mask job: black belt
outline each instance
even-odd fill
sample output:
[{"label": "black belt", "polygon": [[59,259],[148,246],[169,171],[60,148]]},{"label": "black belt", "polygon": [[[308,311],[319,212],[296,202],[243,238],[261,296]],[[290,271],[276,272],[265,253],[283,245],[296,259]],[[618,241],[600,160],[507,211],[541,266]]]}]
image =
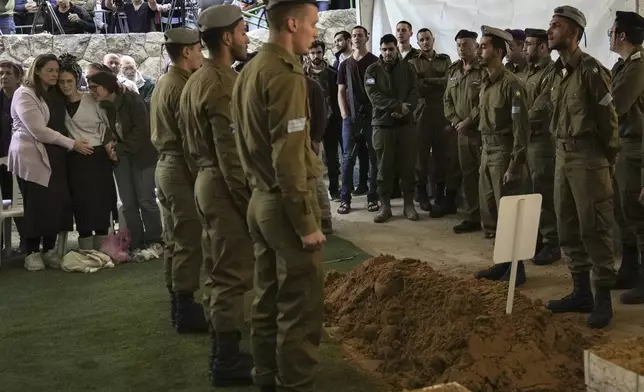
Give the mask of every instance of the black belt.
[{"label": "black belt", "polygon": [[184,155],[178,154],[173,154],[163,153],[159,153],[158,155],[158,159],[161,161],[163,161],[170,157],[181,157]]}]

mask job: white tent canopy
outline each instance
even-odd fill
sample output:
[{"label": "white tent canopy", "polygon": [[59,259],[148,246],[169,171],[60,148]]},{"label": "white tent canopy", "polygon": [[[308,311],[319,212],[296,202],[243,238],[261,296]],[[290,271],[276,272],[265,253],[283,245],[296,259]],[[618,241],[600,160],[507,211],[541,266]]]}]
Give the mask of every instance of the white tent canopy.
[{"label": "white tent canopy", "polygon": [[[585,14],[587,21],[586,34],[587,48],[581,41],[582,49],[600,60],[606,67],[611,68],[618,57],[610,51],[607,33],[613,22],[616,10],[634,11],[640,8],[639,0],[465,0],[357,0],[358,21],[371,32],[371,47],[375,55],[379,53],[378,44],[379,38],[385,34],[391,33],[398,21],[407,19],[413,26],[414,32],[423,27],[431,29],[436,38],[435,47],[437,51],[449,54],[453,60],[457,59],[454,38],[459,29],[467,29],[480,33],[480,27],[484,24],[500,28],[540,28],[547,29],[555,7],[567,4],[578,8]],[[416,47],[415,36],[412,42]]]}]

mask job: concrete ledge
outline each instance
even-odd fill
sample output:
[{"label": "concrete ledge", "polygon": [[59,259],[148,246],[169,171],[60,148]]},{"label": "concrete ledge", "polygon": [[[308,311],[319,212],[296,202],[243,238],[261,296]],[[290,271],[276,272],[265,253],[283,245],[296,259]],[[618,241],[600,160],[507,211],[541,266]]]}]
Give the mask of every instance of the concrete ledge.
[{"label": "concrete ledge", "polygon": [[626,369],[598,356],[598,355],[589,350],[585,350],[584,356],[585,381],[588,392],[644,392],[644,375],[639,375],[632,371]]}]

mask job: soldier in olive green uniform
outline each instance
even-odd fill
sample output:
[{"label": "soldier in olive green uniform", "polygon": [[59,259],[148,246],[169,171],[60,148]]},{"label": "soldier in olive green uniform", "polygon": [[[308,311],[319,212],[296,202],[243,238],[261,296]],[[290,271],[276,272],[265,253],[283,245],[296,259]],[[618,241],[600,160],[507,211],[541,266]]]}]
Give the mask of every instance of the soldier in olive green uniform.
[{"label": "soldier in olive green uniform", "polygon": [[[257,296],[253,304],[252,321],[252,351],[255,362],[254,379],[262,392],[312,392],[322,330],[324,304],[322,247],[326,239],[320,228],[320,214],[316,194],[316,179],[323,173],[320,161],[312,149],[311,144],[306,78],[298,57],[306,53],[317,34],[316,24],[319,19],[315,0],[273,0],[268,3],[269,41],[262,46],[258,54],[240,73],[233,92],[234,122],[236,126],[236,138],[242,163],[252,188],[248,217],[256,257],[254,286]],[[290,28],[295,22],[298,28]]]},{"label": "soldier in olive green uniform", "polygon": [[448,79],[444,99],[444,113],[452,128],[451,132],[458,132],[458,154],[462,177],[462,184],[467,203],[466,220],[453,228],[455,233],[465,233],[481,230],[478,184],[481,148],[481,137],[478,131],[479,113],[479,96],[483,71],[476,56],[476,43],[477,33],[464,30],[457,32],[455,39],[460,59],[452,64],[448,71]]},{"label": "soldier in olive green uniform", "polygon": [[[562,248],[571,259],[569,265],[573,278],[574,288],[572,293],[559,300],[549,301],[545,306],[553,312],[592,312],[588,319],[588,325],[592,328],[602,328],[609,324],[612,317],[610,290],[615,280],[612,231],[614,226],[613,203],[613,190],[611,182],[611,168],[614,164],[619,148],[616,113],[610,89],[610,73],[596,59],[581,51],[578,44],[586,24],[585,16],[578,9],[568,6],[556,7],[548,32],[549,48],[559,51],[560,56],[550,77],[552,114],[550,128],[556,138],[555,199],[559,235]],[[594,271],[595,285],[595,297],[590,289],[590,269]]]},{"label": "soldier in olive green uniform", "polygon": [[528,135],[527,158],[531,187],[532,191],[542,195],[542,204],[540,220],[540,233],[533,262],[537,265],[547,265],[561,259],[554,201],[554,174],[555,146],[550,131],[550,87],[547,83],[549,74],[554,70],[554,63],[551,58],[548,44],[547,31],[539,29],[526,29],[526,36],[525,49],[529,65],[525,82],[529,112],[530,127]]},{"label": "soldier in olive green uniform", "polygon": [[[444,132],[448,123],[444,117],[443,99],[447,78],[447,71],[452,62],[447,54],[439,54],[433,49],[434,37],[430,30],[424,28],[419,30],[417,37],[421,50],[414,56],[409,58],[409,62],[414,66],[418,74],[418,89],[419,97],[418,106],[414,114],[417,122],[418,144],[418,154],[416,164],[416,178],[417,182],[416,199],[419,203],[420,208],[425,211],[431,211],[430,216],[439,217],[456,212],[455,200],[456,194],[460,186],[460,171],[456,154],[449,154],[450,147],[456,150],[456,135],[452,132]],[[427,190],[429,174],[430,154],[433,162],[432,181],[435,186],[435,209],[431,206]]]},{"label": "soldier in olive green uniform", "polygon": [[415,174],[414,170],[417,150],[416,146],[417,140],[413,115],[418,101],[417,74],[413,66],[400,58],[396,45],[396,38],[389,34],[382,37],[380,44],[381,55],[379,61],[369,66],[365,74],[365,90],[373,108],[372,117],[374,150],[376,150],[378,166],[378,191],[382,207],[374,218],[374,222],[379,223],[387,221],[392,215],[390,201],[394,189],[395,173],[400,180],[400,187],[404,200],[403,212],[406,218],[413,221],[418,220],[418,215],[414,207]]},{"label": "soldier in olive green uniform", "polygon": [[189,162],[184,154],[183,141],[183,131],[179,125],[179,101],[182,90],[191,74],[201,66],[202,58],[199,31],[183,28],[168,30],[165,36],[165,45],[172,62],[166,74],[161,78],[152,94],[150,113],[152,142],[160,154],[156,169],[156,181],[159,201],[161,205],[164,222],[165,256],[165,268],[166,284],[172,296],[172,319],[179,333],[192,332],[208,332],[208,326],[201,307],[194,302],[194,294],[200,287],[200,274],[203,257],[200,241],[202,230],[194,201],[194,179]]},{"label": "soldier in olive green uniform", "polygon": [[[610,31],[611,43],[611,50],[619,54],[623,61],[614,70],[612,85],[615,107],[619,120],[619,133],[622,149],[618,156],[616,167],[616,176],[623,215],[627,224],[635,234],[640,255],[644,258],[644,189],[644,171],[642,167],[642,159],[644,152],[642,140],[642,134],[644,127],[644,51],[642,44],[644,37],[644,18],[635,12],[623,12],[617,11],[614,24]],[[644,266],[635,258],[623,259],[617,281],[631,290],[621,295],[621,301],[626,304],[644,304]]]},{"label": "soldier in olive green uniform", "polygon": [[[483,228],[491,233],[495,233],[501,196],[521,193],[521,179],[525,156],[525,138],[529,125],[525,90],[520,80],[504,67],[502,61],[506,54],[506,45],[513,39],[510,34],[502,30],[484,25],[478,51],[481,59],[480,63],[485,69],[480,97],[480,114],[479,129],[482,139],[482,151],[479,184],[480,204]],[[510,263],[503,263],[479,272],[475,277],[495,280],[509,278]],[[519,262],[516,283],[521,286],[526,281],[524,265]]]},{"label": "soldier in olive green uniform", "polygon": [[187,149],[199,168],[195,186],[195,195],[198,212],[211,241],[212,266],[205,266],[209,275],[204,288],[210,292],[210,321],[213,328],[211,362],[211,382],[213,386],[252,385],[250,356],[241,355],[239,349],[243,324],[244,295],[251,288],[254,258],[246,218],[250,194],[236,147],[231,109],[232,91],[237,75],[232,68],[234,60],[245,60],[248,41],[245,32],[245,26],[240,9],[231,5],[212,6],[200,14],[198,21],[201,31],[201,38],[211,57],[204,60],[203,66],[191,76],[183,91],[180,104],[180,115],[185,128]]},{"label": "soldier in olive green uniform", "polygon": [[525,82],[528,71],[528,64],[523,49],[526,39],[526,35],[524,31],[519,29],[506,29],[505,31],[509,33],[512,37],[512,39],[508,44],[508,49],[507,60],[505,67],[517,77],[521,82]]}]

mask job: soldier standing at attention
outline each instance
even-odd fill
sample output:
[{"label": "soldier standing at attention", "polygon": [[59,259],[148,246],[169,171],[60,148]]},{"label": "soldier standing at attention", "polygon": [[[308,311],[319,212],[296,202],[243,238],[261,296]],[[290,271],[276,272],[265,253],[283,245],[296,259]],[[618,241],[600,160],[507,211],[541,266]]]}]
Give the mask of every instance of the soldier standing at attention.
[{"label": "soldier standing at attention", "polygon": [[460,30],[455,37],[459,59],[451,65],[448,71],[448,79],[444,99],[444,107],[445,117],[451,125],[451,131],[458,134],[458,154],[462,177],[463,189],[467,203],[466,220],[457,225],[453,229],[456,234],[481,231],[481,218],[479,206],[479,175],[481,139],[478,129],[479,115],[479,95],[481,87],[481,79],[484,71],[480,65],[477,56],[477,33],[465,30]]},{"label": "soldier standing at attention", "polygon": [[[460,170],[458,166],[456,143],[456,135],[452,132],[444,132],[448,122],[444,117],[444,111],[442,98],[445,91],[447,71],[451,64],[451,58],[446,54],[437,53],[434,49],[434,36],[429,29],[423,28],[418,31],[417,38],[420,48],[414,56],[409,56],[409,61],[415,68],[418,74],[418,91],[419,95],[418,106],[415,112],[417,126],[418,146],[418,154],[416,164],[416,198],[422,211],[431,211],[430,216],[435,218],[456,212],[455,200],[457,192],[460,186]],[[435,186],[434,193],[436,206],[432,208],[427,190],[431,155],[433,166],[432,181]]]},{"label": "soldier standing at attention", "polygon": [[184,155],[184,131],[179,125],[179,103],[182,90],[191,74],[201,66],[203,59],[198,31],[185,28],[169,29],[165,34],[165,48],[172,62],[167,73],[158,83],[152,94],[150,112],[152,142],[159,153],[155,176],[159,201],[161,205],[164,222],[164,235],[165,247],[164,252],[166,284],[171,295],[171,318],[179,333],[208,332],[208,326],[202,307],[194,302],[194,293],[200,289],[200,274],[203,257],[201,241],[202,229],[194,201],[194,162]]},{"label": "soldier standing at attention", "polygon": [[240,8],[232,5],[215,5],[200,13],[198,21],[201,32],[201,38],[211,57],[204,59],[203,66],[191,76],[182,93],[180,107],[180,114],[185,131],[188,150],[199,168],[195,185],[195,197],[198,211],[205,230],[210,238],[213,265],[204,267],[209,274],[204,288],[210,295],[209,315],[212,328],[211,374],[211,384],[216,387],[251,385],[252,360],[250,356],[240,354],[239,346],[244,320],[244,294],[251,289],[254,259],[246,218],[250,194],[237,150],[231,111],[231,99],[234,85],[237,75],[232,68],[233,62],[246,60],[248,40]]},{"label": "soldier standing at attention", "polygon": [[[506,55],[506,45],[513,39],[510,34],[502,30],[484,25],[478,51],[481,65],[485,68],[480,98],[480,113],[479,130],[482,136],[482,152],[479,184],[480,204],[483,226],[489,233],[495,233],[501,196],[520,193],[522,169],[525,161],[525,138],[529,126],[524,87],[519,79],[503,66],[502,60]],[[502,263],[477,273],[476,277],[493,280],[509,280],[510,263]],[[516,284],[521,286],[526,280],[523,262],[519,261]]]},{"label": "soldier standing at attention", "polygon": [[[622,148],[617,158],[616,175],[622,209],[625,220],[637,237],[637,243],[641,257],[644,258],[644,181],[644,171],[642,167],[642,157],[644,153],[642,141],[642,134],[644,126],[644,50],[641,45],[644,40],[644,18],[635,12],[617,11],[615,22],[609,31],[611,51],[619,54],[622,61],[614,70],[612,86],[615,108],[618,116],[619,132]],[[621,302],[625,304],[644,304],[644,266],[636,258],[628,260],[623,259],[618,275],[618,282],[632,290],[620,295]]]},{"label": "soldier standing at attention", "polygon": [[418,100],[416,71],[414,67],[405,60],[400,59],[396,45],[396,38],[390,34],[381,37],[380,44],[381,57],[379,61],[368,67],[365,74],[365,88],[373,109],[372,119],[374,148],[377,154],[378,174],[378,191],[382,206],[374,218],[374,223],[383,223],[390,219],[392,215],[390,202],[396,177],[400,178],[400,187],[404,200],[403,214],[408,219],[414,221],[418,220],[418,215],[414,207],[415,174],[414,167],[416,162],[417,140],[413,116]]},{"label": "soldier standing at attention", "polygon": [[548,83],[548,78],[554,67],[548,46],[547,31],[540,29],[526,29],[525,53],[529,64],[525,81],[529,114],[530,127],[528,135],[527,159],[532,191],[542,195],[539,238],[537,244],[537,248],[533,261],[537,265],[547,265],[561,259],[556,217],[554,205],[554,174],[555,146],[550,130],[550,87]]},{"label": "soldier standing at attention", "polygon": [[[546,307],[553,312],[591,312],[586,324],[592,328],[602,328],[608,325],[612,318],[612,306],[610,292],[615,280],[612,231],[614,224],[611,172],[619,149],[617,117],[611,93],[610,73],[596,59],[581,51],[578,45],[586,25],[586,19],[582,12],[571,6],[556,7],[548,32],[548,41],[550,49],[558,51],[560,56],[551,75],[551,99],[552,111],[550,127],[556,138],[555,199],[559,236],[562,248],[571,259],[569,264],[574,286],[572,293],[560,299],[547,302]],[[594,272],[595,288],[594,299],[590,281],[590,269]]]},{"label": "soldier standing at attention", "polygon": [[400,55],[403,60],[408,61],[413,58],[418,56],[419,50],[411,46],[410,39],[413,35],[413,31],[411,23],[407,21],[400,21],[396,26],[396,33],[398,48]]},{"label": "soldier standing at attention", "polygon": [[298,57],[307,53],[317,34],[318,11],[315,0],[271,0],[268,4],[269,39],[261,48],[255,59],[247,64],[240,74],[233,93],[234,121],[238,130],[236,137],[242,163],[253,190],[249,206],[248,219],[255,252],[255,291],[257,296],[253,304],[252,327],[252,349],[255,362],[254,380],[262,392],[312,392],[322,330],[324,306],[322,248],[326,238],[320,230],[320,213],[316,196],[316,179],[323,174],[319,159],[311,148],[311,142],[306,78]]},{"label": "soldier standing at attention", "polygon": [[519,29],[506,29],[505,31],[509,33],[512,37],[512,39],[508,45],[507,61],[505,67],[524,83],[527,75],[528,67],[527,61],[524,50],[523,50],[526,39],[526,35],[524,31]]}]

